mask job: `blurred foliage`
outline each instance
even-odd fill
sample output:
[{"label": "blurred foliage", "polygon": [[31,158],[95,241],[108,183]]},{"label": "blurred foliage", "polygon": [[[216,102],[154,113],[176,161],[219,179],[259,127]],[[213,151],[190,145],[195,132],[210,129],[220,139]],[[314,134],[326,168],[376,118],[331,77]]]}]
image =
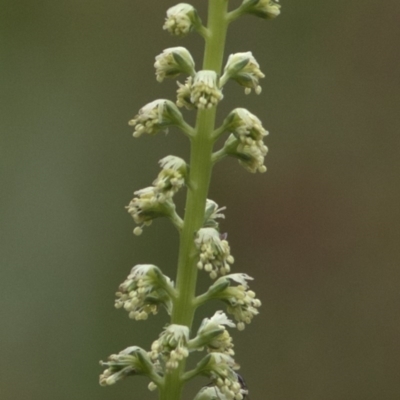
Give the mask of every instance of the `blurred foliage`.
[{"label": "blurred foliage", "polygon": [[[221,229],[228,232],[237,271],[245,271],[256,278],[254,288],[263,302],[262,314],[242,333],[234,332],[237,356],[253,400],[396,400],[400,394],[399,241],[399,62],[400,2],[282,0],[282,16],[269,23],[249,16],[235,23],[229,35],[227,53],[251,50],[266,73],[261,96],[244,96],[242,89],[228,84],[220,110],[220,120],[234,107],[246,107],[261,118],[271,133],[268,139],[267,175],[250,175],[231,159],[216,167],[210,197],[228,209]],[[139,238],[132,236],[133,223],[124,209],[134,191],[148,185],[158,173],[157,160],[170,153],[188,158],[188,140],[176,132],[134,140],[127,123],[142,105],[156,98],[174,98],[175,82],[157,83],[154,77],[154,57],[167,47],[182,45],[189,48],[200,65],[203,41],[194,35],[182,40],[170,37],[161,29],[165,11],[174,1],[78,0],[2,0],[0,19],[0,73],[1,259],[0,278],[1,292],[1,396],[3,400],[157,398],[146,390],[147,381],[133,378],[108,389],[98,386],[99,360],[132,344],[148,346],[168,320],[164,314],[140,324],[128,320],[125,312],[113,310],[114,292],[135,263],[154,263],[174,277],[178,237],[167,221],[158,221]],[[194,0],[204,20],[207,1]],[[200,310],[199,319],[212,310]]]}]

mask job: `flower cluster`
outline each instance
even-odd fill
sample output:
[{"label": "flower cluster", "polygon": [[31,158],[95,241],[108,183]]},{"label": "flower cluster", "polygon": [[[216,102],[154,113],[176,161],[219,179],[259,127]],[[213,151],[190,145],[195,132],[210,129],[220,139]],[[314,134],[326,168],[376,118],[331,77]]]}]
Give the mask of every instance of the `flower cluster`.
[{"label": "flower cluster", "polygon": [[171,295],[175,291],[173,283],[169,278],[162,274],[161,270],[157,267],[153,265],[142,264],[134,266],[131,271],[126,280],[119,286],[119,290],[116,294],[117,298],[115,302],[115,308],[123,308],[129,312],[129,317],[136,320],[144,320],[148,318],[149,314],[156,314],[161,306],[165,307],[170,314],[172,303]]},{"label": "flower cluster", "polygon": [[258,63],[251,52],[245,52],[243,53],[237,53],[230,55],[224,70],[224,73],[220,81],[221,86],[229,79],[235,80],[241,86],[245,87],[245,93],[249,94],[253,88],[256,94],[260,94],[262,90],[258,79],[266,77],[261,71]]},{"label": "flower cluster", "polygon": [[268,135],[268,131],[264,129],[260,120],[253,114],[243,108],[235,108],[229,115],[224,122],[225,129],[233,132],[226,141],[224,147],[225,152],[229,155],[238,158],[239,162],[244,168],[253,173],[257,172],[265,172],[266,168],[264,164],[264,160],[268,150],[267,146],[264,143],[263,138]]},{"label": "flower cluster", "polygon": [[184,3],[180,3],[172,7],[167,10],[167,17],[163,29],[168,31],[169,33],[173,35],[182,37],[187,35],[195,28],[201,25],[201,21],[194,7],[189,4]]},{"label": "flower cluster", "polygon": [[197,233],[195,240],[196,247],[200,251],[199,260],[196,266],[200,269],[204,269],[208,273],[213,280],[219,275],[225,275],[230,272],[230,264],[234,264],[234,259],[230,252],[230,248],[228,243],[215,228],[201,228]]},{"label": "flower cluster", "polygon": [[133,134],[134,137],[139,137],[145,133],[153,135],[163,130],[167,130],[171,126],[180,126],[183,121],[183,117],[179,110],[172,101],[164,99],[159,99],[147,104],[139,110],[139,112],[133,119],[129,121],[129,125],[135,127],[135,130]]},{"label": "flower cluster", "polygon": [[[254,279],[246,274],[240,273],[226,275],[216,280],[209,290],[210,295],[209,298],[219,299],[227,304],[227,312],[233,316],[237,322],[236,326],[239,330],[243,330],[245,328],[245,324],[249,324],[255,315],[259,313],[257,309],[261,306],[261,301],[257,299],[254,291],[249,290],[247,281]],[[238,286],[231,286],[231,282],[238,283]]]},{"label": "flower cluster", "polygon": [[172,370],[177,368],[180,361],[189,356],[188,346],[189,336],[189,329],[187,326],[172,324],[165,328],[163,332],[160,335],[158,340],[154,341],[151,347],[151,356],[152,360],[157,361],[161,358],[165,363],[167,370]]}]

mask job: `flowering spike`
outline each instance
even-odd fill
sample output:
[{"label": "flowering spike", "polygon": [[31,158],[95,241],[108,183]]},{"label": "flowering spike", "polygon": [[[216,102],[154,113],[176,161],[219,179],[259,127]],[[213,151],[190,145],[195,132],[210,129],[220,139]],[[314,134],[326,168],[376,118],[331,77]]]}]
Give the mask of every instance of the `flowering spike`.
[{"label": "flowering spike", "polygon": [[203,26],[196,10],[192,5],[185,3],[180,3],[172,7],[167,10],[167,17],[163,29],[168,31],[170,34],[183,37],[187,35],[194,29],[199,29]]},{"label": "flowering spike", "polygon": [[220,85],[222,86],[230,79],[234,80],[241,86],[245,87],[245,93],[249,94],[253,88],[256,94],[261,94],[261,87],[259,84],[259,79],[266,77],[261,71],[258,63],[251,52],[245,52],[243,53],[238,53],[230,55],[224,70],[224,73],[220,81]]},{"label": "flowering spike", "polygon": [[192,77],[195,73],[195,64],[193,59],[190,53],[186,48],[182,47],[174,47],[163,50],[165,51],[156,57],[156,61],[154,65],[156,71],[157,81],[162,82],[166,78],[173,78],[178,76],[179,74],[184,73],[188,74]]}]

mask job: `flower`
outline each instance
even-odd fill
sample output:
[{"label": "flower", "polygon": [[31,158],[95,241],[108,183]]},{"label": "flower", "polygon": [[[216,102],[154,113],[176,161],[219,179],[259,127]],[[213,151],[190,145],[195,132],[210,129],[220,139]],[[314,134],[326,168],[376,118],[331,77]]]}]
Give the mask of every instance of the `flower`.
[{"label": "flower", "polygon": [[260,120],[253,114],[243,108],[235,108],[224,121],[223,128],[227,131],[233,132],[226,141],[223,148],[225,153],[239,159],[239,163],[250,172],[265,172],[267,169],[264,164],[264,160],[268,150],[263,141],[263,138],[268,135],[268,131],[264,129]]},{"label": "flower", "polygon": [[196,10],[192,5],[184,3],[180,3],[172,7],[167,10],[167,17],[163,27],[163,29],[168,31],[169,33],[173,35],[182,37],[187,35],[195,28],[202,24]]},{"label": "flower", "polygon": [[187,109],[195,109],[195,105],[191,103],[191,94],[193,79],[190,75],[186,80],[184,84],[177,82],[178,86],[177,95],[177,99],[176,103],[178,107],[184,107]]},{"label": "flower", "polygon": [[170,126],[179,126],[182,122],[184,118],[174,103],[169,100],[163,99],[159,99],[147,104],[141,108],[135,118],[129,121],[129,126],[135,126],[135,130],[133,134],[134,137],[138,137],[145,133],[153,135],[162,130],[166,130]]},{"label": "flower", "polygon": [[149,314],[156,314],[160,306],[164,306],[169,314],[172,308],[172,301],[170,293],[174,291],[174,287],[173,283],[167,276],[163,275],[160,269],[154,265],[146,264],[141,264],[133,267],[126,280],[119,286],[119,290],[116,294],[117,298],[114,304],[116,308],[123,308],[129,312],[129,317],[136,320],[144,320],[148,318]]},{"label": "flower", "polygon": [[245,87],[245,93],[249,94],[253,88],[256,94],[260,94],[262,90],[258,79],[266,77],[261,71],[258,63],[250,51],[244,53],[238,53],[230,55],[224,70],[224,74],[221,78],[221,87],[229,79],[233,79],[240,85]]},{"label": "flower", "polygon": [[[249,290],[247,281],[254,279],[246,274],[240,273],[230,274],[217,279],[213,285],[209,288],[209,293],[213,293],[210,298],[220,299],[227,304],[227,312],[233,316],[237,322],[237,328],[242,331],[245,327],[245,324],[249,324],[255,315],[259,313],[257,309],[261,306],[261,301],[257,299],[254,291]],[[232,281],[233,282],[240,284],[236,286],[231,286]],[[214,288],[220,287],[224,289],[216,291]],[[229,286],[225,286],[226,282],[229,282]]]},{"label": "flower", "polygon": [[227,400],[240,400],[244,399],[241,385],[238,380],[238,377],[234,370],[238,369],[239,367],[231,356],[221,353],[213,352],[200,361],[197,368],[202,374],[207,376],[211,379],[213,384],[217,387],[219,391],[223,393]]},{"label": "flower", "polygon": [[208,352],[217,352],[230,355],[234,355],[232,339],[225,327],[226,326],[235,327],[235,323],[230,320],[223,311],[217,311],[212,318],[204,318],[198,330],[197,337],[192,341],[199,347],[207,346]]},{"label": "flower", "polygon": [[191,95],[190,99],[192,104],[201,109],[211,108],[217,105],[218,103],[223,97],[222,93],[218,86],[218,77],[216,71],[204,70],[198,72],[194,77],[191,91]]},{"label": "flower", "polygon": [[142,226],[135,228],[134,233],[137,235],[141,235],[143,226],[150,226],[154,218],[170,215],[171,210],[175,206],[170,202],[166,201],[166,197],[160,197],[157,188],[152,186],[133,192],[138,197],[134,197],[126,208],[136,223],[137,224]]},{"label": "flower", "polygon": [[164,330],[160,335],[158,340],[154,341],[151,347],[151,358],[158,361],[159,357],[163,358],[166,364],[166,368],[170,371],[177,368],[180,361],[189,356],[189,351],[187,345],[189,338],[189,329],[187,326],[172,324],[167,327]]},{"label": "flower", "polygon": [[197,267],[204,270],[209,273],[211,278],[214,279],[219,275],[217,274],[224,275],[230,272],[230,264],[234,264],[234,259],[230,252],[230,248],[227,240],[221,238],[219,232],[214,228],[201,228],[197,233],[195,241],[196,246],[200,252],[200,258]]},{"label": "flower", "polygon": [[188,109],[198,108],[201,109],[207,109],[216,106],[223,97],[222,92],[218,85],[218,77],[215,71],[203,70],[197,72],[195,76],[187,78],[184,84],[178,82],[177,101],[178,108],[184,106]]},{"label": "flower", "polygon": [[251,4],[246,10],[247,13],[255,15],[264,19],[272,19],[280,15],[280,11],[281,5],[277,4],[278,0],[260,0],[254,4],[254,0],[245,0],[243,4],[244,6],[248,3]]},{"label": "flower", "polygon": [[195,400],[228,400],[228,399],[220,390],[217,386],[203,386],[205,387],[201,388],[194,399]]},{"label": "flower", "polygon": [[258,117],[251,113],[247,109],[241,108],[237,108],[231,111],[231,112],[225,120],[224,125],[226,126],[226,130],[230,130],[243,144],[250,144],[254,141],[258,142],[263,140],[263,138],[269,134],[263,127],[261,122]]},{"label": "flower", "polygon": [[100,375],[100,386],[106,386],[114,384],[118,381],[128,376],[140,374],[150,375],[154,368],[146,352],[138,346],[132,346],[125,349],[118,354],[114,354],[108,357],[108,362],[101,361],[100,365],[109,367]]},{"label": "flower", "polygon": [[153,183],[154,186],[158,195],[158,201],[163,203],[167,200],[172,199],[173,195],[182,187],[184,186],[187,173],[187,166],[186,162],[182,159],[178,157],[174,156],[168,156],[158,161],[162,169],[157,178]]},{"label": "flower", "polygon": [[154,65],[156,71],[157,81],[162,82],[166,78],[173,78],[177,76],[181,73],[186,73],[190,75],[194,75],[195,73],[194,67],[195,65],[194,61],[190,53],[186,48],[182,47],[174,47],[165,49],[161,54],[156,57],[156,61]]}]

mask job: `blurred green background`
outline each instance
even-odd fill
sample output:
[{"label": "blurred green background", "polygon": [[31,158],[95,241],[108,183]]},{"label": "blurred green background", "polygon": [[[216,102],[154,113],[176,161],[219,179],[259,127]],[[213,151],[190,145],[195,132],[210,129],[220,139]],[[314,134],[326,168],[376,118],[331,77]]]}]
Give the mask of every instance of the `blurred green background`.
[{"label": "blurred green background", "polygon": [[[244,271],[256,278],[252,286],[263,302],[262,314],[243,332],[233,332],[237,357],[254,400],[395,400],[400,398],[400,325],[399,214],[400,194],[399,119],[400,5],[398,1],[350,1],[282,0],[283,14],[271,23],[247,16],[231,26],[226,53],[252,50],[266,75],[261,96],[245,96],[242,89],[230,83],[220,108],[220,121],[233,107],[244,106],[260,117],[271,133],[268,139],[267,174],[250,175],[233,160],[227,160],[216,167],[210,197],[228,208],[222,230],[228,232],[237,271]],[[149,346],[168,319],[164,312],[145,323],[135,323],[113,307],[114,292],[135,263],[155,263],[173,277],[177,255],[177,234],[167,222],[159,219],[139,239],[132,234],[134,223],[123,207],[132,199],[132,192],[150,184],[158,172],[157,160],[170,153],[188,158],[188,140],[175,131],[134,140],[127,123],[144,104],[157,98],[175,98],[176,82],[157,83],[154,78],[154,57],[168,47],[186,45],[200,66],[203,43],[195,34],[180,41],[161,30],[166,9],[176,2],[164,0],[0,0],[1,91],[1,157],[0,388],[1,400],[78,399],[156,399],[156,394],[148,392],[146,379],[132,378],[110,388],[98,386],[99,360],[130,345]],[[206,0],[193,0],[205,20]],[[218,304],[197,313],[197,322],[217,308]],[[190,400],[193,390],[206,382],[198,379],[184,397]],[[203,276],[199,285],[204,289],[209,280]]]}]

